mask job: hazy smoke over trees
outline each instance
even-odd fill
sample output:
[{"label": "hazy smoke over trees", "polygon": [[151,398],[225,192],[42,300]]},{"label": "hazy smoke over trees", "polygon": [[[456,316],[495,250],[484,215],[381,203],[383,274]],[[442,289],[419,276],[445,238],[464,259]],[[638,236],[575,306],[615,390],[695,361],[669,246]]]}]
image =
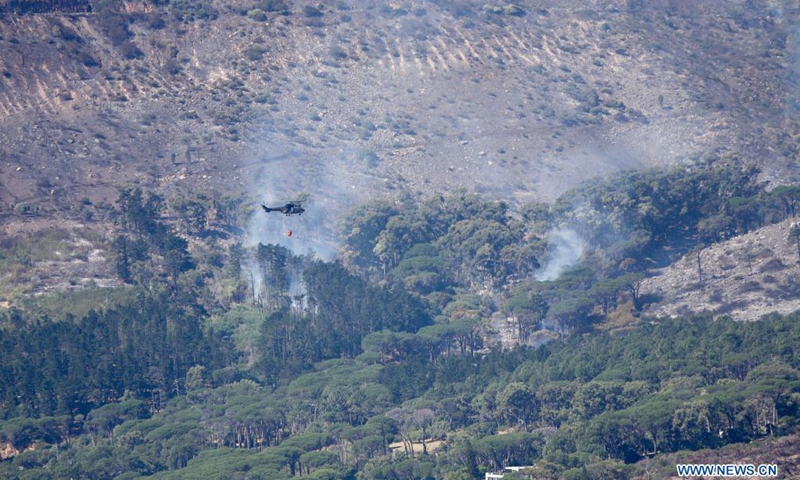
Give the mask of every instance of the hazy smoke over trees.
[{"label": "hazy smoke over trees", "polygon": [[567,269],[577,263],[583,253],[585,247],[585,243],[576,232],[570,229],[557,229],[550,232],[548,236],[548,240],[550,244],[550,251],[542,267],[534,275],[537,280],[544,281],[551,281],[556,279]]}]

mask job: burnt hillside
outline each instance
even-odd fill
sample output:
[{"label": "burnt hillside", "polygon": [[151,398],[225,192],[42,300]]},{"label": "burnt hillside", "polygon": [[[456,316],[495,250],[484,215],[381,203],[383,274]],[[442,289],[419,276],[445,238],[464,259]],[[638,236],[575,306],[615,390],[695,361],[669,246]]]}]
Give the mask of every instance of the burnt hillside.
[{"label": "burnt hillside", "polygon": [[91,2],[86,0],[5,0],[0,3],[0,15],[19,15],[53,13],[63,14],[88,13],[92,11]]},{"label": "burnt hillside", "polygon": [[82,9],[82,3],[25,3],[29,15],[4,14],[0,27],[0,192],[4,224],[29,221],[23,215],[82,217],[81,199],[97,208],[115,199],[120,186],[135,183],[171,196],[187,191],[245,193],[258,200],[312,190],[321,201],[341,206],[366,197],[424,195],[460,187],[519,203],[552,199],[585,178],[623,169],[691,162],[709,155],[755,159],[763,166],[765,179],[782,182],[796,177],[797,144],[795,3],[703,2],[699,4],[626,2],[521,2],[517,8],[466,1],[376,3],[344,0],[329,6],[306,2],[172,2],[163,4],[129,2],[105,5],[85,15],[51,13]]}]

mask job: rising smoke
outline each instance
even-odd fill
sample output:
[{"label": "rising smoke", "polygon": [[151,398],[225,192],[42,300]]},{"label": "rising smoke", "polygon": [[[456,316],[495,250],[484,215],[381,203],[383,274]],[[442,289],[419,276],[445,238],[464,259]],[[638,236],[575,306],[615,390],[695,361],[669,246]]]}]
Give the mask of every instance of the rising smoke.
[{"label": "rising smoke", "polygon": [[548,241],[550,245],[550,250],[547,259],[541,268],[534,273],[535,278],[540,281],[550,281],[555,280],[565,271],[577,263],[583,253],[585,247],[585,243],[575,231],[570,229],[555,229],[548,233]]},{"label": "rising smoke", "polygon": [[[333,227],[343,213],[364,200],[358,196],[363,190],[353,178],[353,173],[344,169],[345,162],[339,162],[335,159],[319,159],[291,151],[291,153],[260,160],[251,177],[250,198],[254,199],[254,210],[249,219],[245,246],[254,247],[260,244],[272,244],[284,246],[295,255],[306,255],[326,261],[337,259],[340,245],[333,232]],[[278,212],[264,213],[259,203],[274,207],[301,200],[305,212],[301,215],[286,216]]]},{"label": "rising smoke", "polygon": [[[326,261],[332,261],[339,257],[340,244],[332,230],[344,212],[367,200],[361,196],[365,190],[362,183],[369,180],[354,170],[360,166],[341,159],[338,154],[331,152],[336,158],[319,158],[298,152],[289,147],[278,150],[272,145],[272,154],[250,163],[250,194],[253,210],[248,221],[244,246],[252,253],[245,266],[246,281],[252,285],[254,301],[269,297],[270,285],[266,285],[267,275],[254,257],[259,244],[284,246],[293,256]],[[289,284],[288,293],[296,307],[294,298],[301,298],[305,293],[302,277],[303,262],[289,261],[286,270]],[[259,204],[276,207],[300,200],[305,211],[302,215],[287,216],[279,212],[265,212]]]},{"label": "rising smoke", "polygon": [[[268,162],[269,168],[262,167],[253,175],[250,198],[257,199],[253,211],[248,220],[245,245],[252,254],[248,259],[245,272],[251,285],[254,301],[261,304],[271,297],[268,276],[255,257],[258,245],[279,245],[289,250],[292,255],[332,260],[336,257],[337,245],[330,240],[324,216],[327,210],[324,204],[302,192],[288,176],[290,172],[301,173],[300,169],[292,167],[291,161],[301,161],[290,156],[288,161]],[[286,265],[286,274],[289,285],[289,299],[300,298],[306,293],[301,280],[302,274],[294,263]],[[260,207],[262,203],[271,207],[278,207],[287,203],[301,201],[306,211],[301,215],[286,216],[280,212],[266,212]]]}]

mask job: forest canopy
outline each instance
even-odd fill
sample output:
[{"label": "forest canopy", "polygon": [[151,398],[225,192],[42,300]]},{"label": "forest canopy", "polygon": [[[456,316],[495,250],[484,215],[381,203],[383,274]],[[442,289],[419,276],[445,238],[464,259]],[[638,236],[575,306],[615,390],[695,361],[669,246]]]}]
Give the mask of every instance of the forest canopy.
[{"label": "forest canopy", "polygon": [[[800,317],[773,315],[749,324],[708,316],[671,319],[646,318],[641,311],[651,299],[640,287],[649,270],[704,245],[794,216],[800,188],[789,186],[766,190],[755,169],[726,160],[660,171],[630,172],[591,181],[566,193],[552,205],[536,203],[514,210],[507,204],[462,191],[404,205],[374,201],[341,219],[342,258],[331,263],[278,246],[230,244],[225,252],[211,252],[191,235],[207,235],[200,208],[189,200],[170,206],[155,194],[135,189],[122,191],[115,215],[117,227],[111,248],[117,272],[128,285],[115,301],[77,315],[59,313],[58,305],[81,297],[49,297],[36,306],[0,312],[0,444],[10,453],[0,463],[2,478],[212,478],[287,479],[301,476],[322,479],[481,479],[485,472],[511,465],[534,465],[534,478],[626,478],[643,473],[641,460],[674,452],[713,449],[794,434],[800,418]],[[580,241],[577,256],[551,279],[540,274],[555,256],[554,232],[572,231]],[[517,348],[503,348],[495,343],[497,323],[511,325]],[[172,208],[188,217],[175,222],[165,213]]]}]

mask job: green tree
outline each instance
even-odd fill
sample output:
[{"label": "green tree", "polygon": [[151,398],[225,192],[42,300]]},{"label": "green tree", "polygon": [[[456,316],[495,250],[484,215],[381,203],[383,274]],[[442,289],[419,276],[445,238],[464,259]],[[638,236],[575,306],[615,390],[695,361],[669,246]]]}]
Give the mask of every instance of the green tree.
[{"label": "green tree", "polygon": [[187,391],[196,390],[208,386],[208,382],[206,369],[201,365],[195,365],[188,370],[186,374],[185,387]]},{"label": "green tree", "polygon": [[363,206],[346,215],[339,228],[344,237],[346,245],[342,260],[348,265],[353,265],[363,268],[375,267],[378,263],[378,259],[373,253],[380,234],[385,228],[388,220],[399,212],[394,205],[388,202],[374,202]]},{"label": "green tree", "polygon": [[301,455],[299,461],[305,470],[305,474],[308,475],[322,468],[329,466],[338,466],[339,462],[339,458],[336,453],[329,451],[310,451]]},{"label": "green tree", "polygon": [[516,320],[518,337],[521,342],[525,342],[529,336],[540,324],[547,312],[548,306],[546,301],[542,295],[538,293],[530,293],[527,292],[514,295],[505,303],[505,308],[513,314]]},{"label": "green tree", "polygon": [[587,319],[594,303],[589,297],[583,294],[575,294],[577,295],[567,297],[550,305],[547,316],[555,320],[560,327],[565,330],[574,329]]},{"label": "green tree", "polygon": [[770,193],[772,197],[777,199],[783,207],[784,211],[784,218],[789,218],[787,217],[795,218],[797,213],[797,209],[800,202],[800,185],[782,185],[773,189]]},{"label": "green tree", "polygon": [[794,240],[797,246],[798,257],[800,260],[800,225],[793,223],[790,227],[788,237]]},{"label": "green tree", "polygon": [[286,247],[272,244],[264,245],[259,243],[256,252],[256,261],[259,268],[261,289],[260,293],[262,305],[269,310],[275,310],[289,307],[291,301],[288,295],[290,281],[288,268],[289,264],[290,252]]},{"label": "green tree", "polygon": [[646,275],[642,273],[628,273],[617,279],[615,283],[624,287],[630,295],[635,309],[641,309],[641,287]]},{"label": "green tree", "polygon": [[521,423],[526,431],[527,431],[531,422],[537,417],[538,411],[538,402],[533,389],[522,383],[517,382],[508,384],[502,392],[498,395],[497,400],[498,406],[505,416],[515,423]]},{"label": "green tree", "polygon": [[[619,293],[622,288],[626,288],[626,283],[625,276],[615,279],[605,279],[593,284],[588,293],[601,307],[604,315],[608,315],[610,309],[616,307],[617,300]],[[634,301],[634,305],[638,305],[638,288],[633,290],[635,294]]]}]

